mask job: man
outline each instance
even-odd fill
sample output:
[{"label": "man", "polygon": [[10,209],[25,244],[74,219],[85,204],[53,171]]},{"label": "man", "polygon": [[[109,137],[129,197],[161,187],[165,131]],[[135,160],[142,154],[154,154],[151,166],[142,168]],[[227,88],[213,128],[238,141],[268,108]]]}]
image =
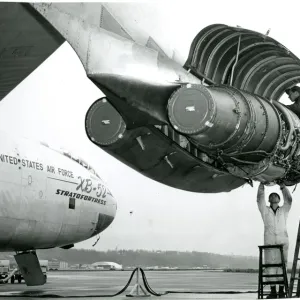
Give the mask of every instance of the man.
[{"label": "man", "polygon": [[286,107],[290,109],[292,111],[300,118],[300,87],[296,86],[293,86],[293,87],[287,90],[286,91],[287,95],[288,93],[289,99],[294,103],[290,105],[286,105]]},{"label": "man", "polygon": [[[270,193],[269,198],[270,206],[266,206],[265,199],[265,190],[264,186],[261,182],[258,189],[257,200],[258,208],[261,214],[264,224],[264,244],[267,245],[283,244],[283,250],[285,263],[287,264],[289,242],[286,224],[288,215],[292,202],[292,198],[290,192],[285,186],[281,184],[280,187],[283,195],[284,203],[281,207],[279,206],[280,196],[276,193]],[[279,249],[265,249],[265,263],[281,263],[281,258]],[[277,298],[276,285],[271,285],[271,294],[266,298],[271,299]],[[268,268],[268,274],[282,274],[282,268]],[[279,285],[279,298],[284,298],[284,285]],[[271,277],[269,281],[278,281],[278,278]]]}]

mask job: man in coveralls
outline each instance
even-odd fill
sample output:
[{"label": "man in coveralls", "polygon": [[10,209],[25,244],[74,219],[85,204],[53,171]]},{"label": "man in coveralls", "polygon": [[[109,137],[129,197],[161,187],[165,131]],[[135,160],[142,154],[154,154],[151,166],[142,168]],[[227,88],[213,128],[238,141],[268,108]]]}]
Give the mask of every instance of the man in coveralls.
[{"label": "man in coveralls", "polygon": [[[289,242],[286,224],[288,215],[292,204],[292,198],[290,192],[284,185],[279,185],[283,195],[284,203],[281,207],[279,206],[280,196],[276,193],[270,193],[269,198],[270,206],[266,206],[265,199],[265,187],[261,182],[258,189],[257,200],[258,208],[261,214],[264,224],[264,244],[267,245],[283,244],[283,250],[285,262],[287,266],[287,262]],[[265,249],[265,263],[275,264],[276,263],[281,263],[280,249]],[[271,292],[267,298],[269,299],[273,299],[277,298],[276,284],[271,285]],[[268,268],[268,274],[282,274],[282,268]],[[279,298],[284,298],[284,286],[280,285],[278,294]],[[269,281],[277,281],[281,279],[272,276]]]},{"label": "man in coveralls", "polygon": [[300,87],[296,86],[295,86],[287,90],[286,91],[287,95],[288,93],[289,99],[294,103],[290,105],[286,105],[286,107],[290,109],[293,112],[300,118]]}]

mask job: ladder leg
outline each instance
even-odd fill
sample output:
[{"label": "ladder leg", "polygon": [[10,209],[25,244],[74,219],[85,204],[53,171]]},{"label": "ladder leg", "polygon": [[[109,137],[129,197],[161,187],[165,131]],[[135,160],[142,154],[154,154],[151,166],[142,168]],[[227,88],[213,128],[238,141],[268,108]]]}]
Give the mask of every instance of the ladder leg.
[{"label": "ladder leg", "polygon": [[288,296],[289,290],[288,285],[287,272],[286,268],[285,259],[283,251],[283,246],[281,246],[280,249],[282,264],[282,268],[284,281],[285,295],[287,298]]},{"label": "ladder leg", "polygon": [[[289,298],[291,298],[292,297],[295,280],[296,273],[297,269],[297,264],[299,256],[300,235],[300,221],[299,223],[297,237],[295,248],[294,257],[293,263],[291,276],[290,281],[289,294]],[[299,280],[297,280],[297,296],[298,298],[300,293],[299,286]],[[300,276],[300,271],[299,274]]]},{"label": "ladder leg", "polygon": [[[297,284],[296,297],[299,298],[300,296],[300,287],[299,280],[297,280]],[[300,271],[299,269],[298,278],[300,278]]]},{"label": "ladder leg", "polygon": [[[296,280],[297,281],[296,290],[296,295],[295,295],[298,299],[299,297],[300,292],[299,289],[300,289],[299,280],[294,279],[294,284]],[[298,276],[300,276],[300,272],[299,270]],[[297,277],[297,274],[296,275]]]},{"label": "ladder leg", "polygon": [[258,278],[259,276],[258,285],[258,299],[263,299],[263,293],[262,276],[262,250],[263,249],[259,248],[259,274]]}]

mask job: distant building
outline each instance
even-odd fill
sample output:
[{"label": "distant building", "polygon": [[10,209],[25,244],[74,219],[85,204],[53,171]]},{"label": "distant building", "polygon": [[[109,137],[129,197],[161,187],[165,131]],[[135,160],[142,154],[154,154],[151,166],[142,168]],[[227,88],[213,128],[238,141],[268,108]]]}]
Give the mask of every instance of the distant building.
[{"label": "distant building", "polygon": [[59,270],[60,266],[60,261],[59,261],[55,259],[53,260],[49,260],[48,265],[49,270]]},{"label": "distant building", "polygon": [[56,259],[55,259],[48,261],[48,269],[51,270],[64,270],[69,268],[68,263],[63,261],[60,261]]},{"label": "distant building", "polygon": [[59,269],[62,270],[68,269],[68,263],[63,261],[60,261],[59,265]]},{"label": "distant building", "polygon": [[47,272],[49,269],[49,261],[47,260],[39,260],[40,266],[42,270],[43,273],[47,273]]},{"label": "distant building", "polygon": [[2,275],[5,275],[9,273],[10,269],[10,261],[8,260],[0,260],[0,273],[2,278]]},{"label": "distant building", "polygon": [[71,264],[69,268],[72,269],[79,269],[80,268],[80,264],[73,264],[72,266]]},{"label": "distant building", "polygon": [[87,264],[83,264],[79,266],[81,267],[79,268],[84,269],[89,269],[89,265]]},{"label": "distant building", "polygon": [[107,270],[121,270],[123,269],[122,265],[118,264],[114,262],[96,262],[92,264],[92,266],[94,269]]}]

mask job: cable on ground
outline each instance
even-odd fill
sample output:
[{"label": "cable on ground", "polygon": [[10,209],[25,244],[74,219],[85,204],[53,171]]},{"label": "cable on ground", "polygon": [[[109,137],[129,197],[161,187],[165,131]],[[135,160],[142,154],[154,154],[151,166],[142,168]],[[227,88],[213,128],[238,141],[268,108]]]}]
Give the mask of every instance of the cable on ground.
[{"label": "cable on ground", "polygon": [[[145,271],[141,268],[135,268],[132,273],[126,285],[118,292],[114,294],[108,295],[93,295],[95,294],[89,295],[68,295],[64,296],[64,295],[51,294],[33,293],[29,291],[26,293],[14,294],[10,294],[4,293],[2,296],[0,293],[0,297],[30,297],[35,298],[33,297],[42,298],[82,298],[103,297],[114,297],[119,295],[126,291],[128,287],[129,287],[135,273],[139,271],[141,272],[142,278],[145,288],[149,294],[159,297],[164,295],[171,294],[243,294],[258,293],[258,291],[200,291],[167,291],[160,293],[156,292],[151,288],[149,283],[146,277]],[[125,295],[128,297],[134,297],[134,295]]]}]

